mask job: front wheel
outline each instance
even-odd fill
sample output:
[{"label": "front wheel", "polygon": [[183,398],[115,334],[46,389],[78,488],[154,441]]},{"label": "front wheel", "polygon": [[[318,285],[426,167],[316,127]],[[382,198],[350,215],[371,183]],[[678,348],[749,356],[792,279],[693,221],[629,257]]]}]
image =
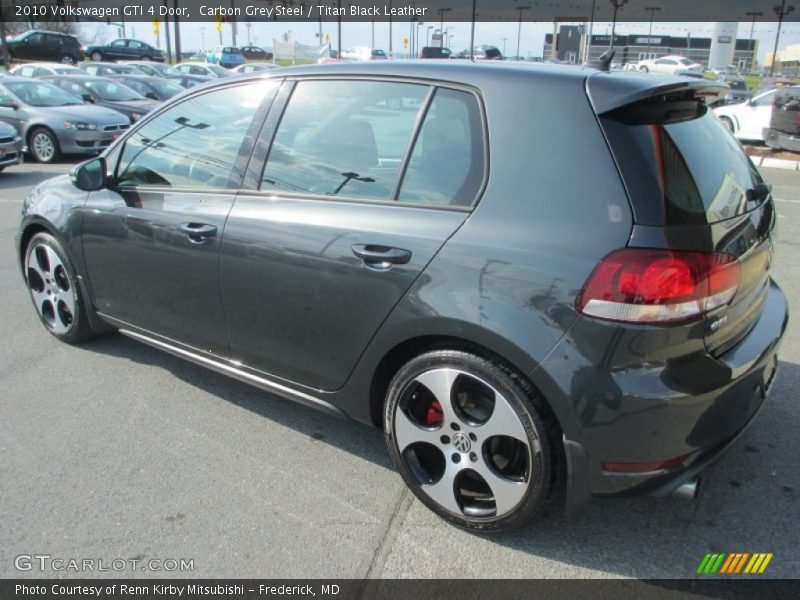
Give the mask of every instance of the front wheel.
[{"label": "front wheel", "polygon": [[103,60],[103,56],[102,55],[99,51],[93,51],[91,55],[91,59],[96,62],[99,62]]},{"label": "front wheel", "polygon": [[93,334],[78,287],[76,273],[66,252],[58,240],[48,233],[38,233],[31,240],[27,247],[25,255],[25,272],[28,289],[38,315],[47,330],[55,337],[68,343],[76,343],[91,338]]},{"label": "front wheel", "polygon": [[54,161],[59,158],[60,152],[57,139],[51,131],[45,128],[37,128],[30,134],[29,141],[30,151],[32,155],[38,162],[49,163]]},{"label": "front wheel", "polygon": [[72,56],[68,55],[65,55],[61,57],[61,63],[64,64],[73,65],[77,62],[76,61]]},{"label": "front wheel", "polygon": [[647,73],[649,72],[649,68],[646,66],[642,66],[638,69],[642,72]]},{"label": "front wheel", "polygon": [[553,446],[544,423],[543,404],[514,372],[499,362],[463,351],[437,350],[420,355],[401,368],[390,384],[384,412],[385,435],[391,457],[405,481],[418,499],[441,517],[462,528],[483,531],[509,531],[524,525],[542,510],[554,481]]}]

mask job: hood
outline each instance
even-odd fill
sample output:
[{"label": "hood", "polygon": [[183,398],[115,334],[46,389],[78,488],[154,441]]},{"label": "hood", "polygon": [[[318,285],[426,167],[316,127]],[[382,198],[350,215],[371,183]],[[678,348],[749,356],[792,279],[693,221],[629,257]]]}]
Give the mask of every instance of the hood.
[{"label": "hood", "polygon": [[35,112],[50,117],[66,120],[78,120],[103,126],[127,124],[127,118],[115,111],[101,106],[80,104],[82,105],[76,105],[57,107],[30,107],[31,112]]},{"label": "hood", "polygon": [[145,114],[157,106],[159,102],[149,99],[144,100],[122,101],[116,101],[100,100],[99,103],[112,109],[116,109],[128,112],[138,112]]}]

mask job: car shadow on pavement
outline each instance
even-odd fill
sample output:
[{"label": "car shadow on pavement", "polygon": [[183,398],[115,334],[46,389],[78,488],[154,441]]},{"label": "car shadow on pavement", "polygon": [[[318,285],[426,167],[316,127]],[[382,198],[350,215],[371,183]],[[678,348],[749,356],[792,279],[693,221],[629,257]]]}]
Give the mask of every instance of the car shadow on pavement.
[{"label": "car shadow on pavement", "polygon": [[351,453],[382,467],[393,469],[380,431],[348,419],[340,419],[265,391],[158,350],[118,334],[112,333],[83,344],[81,348],[134,361],[138,363],[163,368],[185,382],[206,392],[305,435]]}]

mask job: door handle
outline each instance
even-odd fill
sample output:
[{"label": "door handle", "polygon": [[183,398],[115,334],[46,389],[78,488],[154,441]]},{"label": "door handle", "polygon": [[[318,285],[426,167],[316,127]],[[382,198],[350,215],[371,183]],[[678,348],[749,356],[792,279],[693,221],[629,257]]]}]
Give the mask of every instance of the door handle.
[{"label": "door handle", "polygon": [[181,232],[187,235],[192,242],[197,243],[202,243],[207,238],[215,236],[217,231],[217,227],[213,225],[198,223],[183,223],[178,228]]},{"label": "door handle", "polygon": [[357,257],[363,260],[368,267],[383,269],[388,269],[394,264],[407,264],[411,259],[412,255],[411,251],[402,249],[377,245],[352,245],[353,254]]}]

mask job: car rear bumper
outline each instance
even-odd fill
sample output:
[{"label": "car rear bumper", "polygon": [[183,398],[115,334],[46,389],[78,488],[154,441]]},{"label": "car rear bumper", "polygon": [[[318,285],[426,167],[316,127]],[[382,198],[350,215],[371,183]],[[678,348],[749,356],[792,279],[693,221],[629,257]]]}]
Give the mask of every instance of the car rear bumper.
[{"label": "car rear bumper", "polygon": [[[763,310],[757,322],[739,343],[720,357],[714,357],[703,351],[692,351],[662,361],[656,356],[650,361],[619,368],[608,368],[610,351],[632,354],[638,344],[652,343],[653,331],[610,335],[611,345],[605,347],[602,336],[592,335],[583,338],[595,347],[581,353],[581,340],[563,340],[542,365],[559,387],[544,391],[548,397],[562,392],[571,404],[572,416],[560,415],[568,457],[572,502],[585,505],[586,496],[637,493],[667,494],[694,477],[723,454],[746,429],[762,407],[778,364],[778,349],[788,323],[788,307],[784,293],[770,280]],[[682,457],[678,466],[638,473],[610,472],[609,464],[655,463]],[[665,347],[671,344],[669,329],[660,330]],[[588,324],[584,332],[596,333],[602,323]],[[587,356],[592,357],[592,364],[587,364]]]},{"label": "car rear bumper", "polygon": [[764,141],[771,148],[796,152],[800,152],[800,136],[795,136],[770,128],[764,130]]}]

